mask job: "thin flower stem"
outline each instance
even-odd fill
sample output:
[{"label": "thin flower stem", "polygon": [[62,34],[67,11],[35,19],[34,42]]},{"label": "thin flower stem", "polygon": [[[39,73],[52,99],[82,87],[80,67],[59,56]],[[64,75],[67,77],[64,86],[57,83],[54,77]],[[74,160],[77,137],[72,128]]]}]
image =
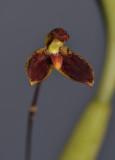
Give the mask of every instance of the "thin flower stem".
[{"label": "thin flower stem", "polygon": [[31,150],[32,146],[32,133],[34,118],[35,114],[37,110],[37,103],[39,95],[40,90],[40,86],[42,85],[38,84],[35,89],[31,105],[29,109],[28,117],[27,126],[27,133],[26,137],[25,152],[25,160],[31,160],[31,154],[32,148]]}]

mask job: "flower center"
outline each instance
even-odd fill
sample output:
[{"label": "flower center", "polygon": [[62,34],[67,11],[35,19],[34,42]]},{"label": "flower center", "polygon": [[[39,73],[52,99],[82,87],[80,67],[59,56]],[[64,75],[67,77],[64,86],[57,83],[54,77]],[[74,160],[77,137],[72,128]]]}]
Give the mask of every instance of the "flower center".
[{"label": "flower center", "polygon": [[49,44],[48,49],[47,49],[50,54],[55,54],[59,53],[60,46],[61,48],[63,45],[65,43],[57,39],[55,39]]}]

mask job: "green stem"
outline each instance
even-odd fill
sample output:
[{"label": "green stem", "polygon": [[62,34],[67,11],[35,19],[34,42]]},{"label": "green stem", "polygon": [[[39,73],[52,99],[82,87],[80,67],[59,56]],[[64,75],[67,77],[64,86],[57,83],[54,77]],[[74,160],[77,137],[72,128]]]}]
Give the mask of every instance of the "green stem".
[{"label": "green stem", "polygon": [[104,69],[100,85],[97,96],[99,100],[100,101],[105,102],[109,102],[111,99],[112,95],[114,91],[115,81],[115,70],[114,72],[115,66],[115,7],[114,9],[115,5],[115,0],[102,0],[102,5],[104,8],[106,18],[108,27],[107,30],[108,30],[107,45],[107,50],[106,50],[108,54],[107,55]]}]

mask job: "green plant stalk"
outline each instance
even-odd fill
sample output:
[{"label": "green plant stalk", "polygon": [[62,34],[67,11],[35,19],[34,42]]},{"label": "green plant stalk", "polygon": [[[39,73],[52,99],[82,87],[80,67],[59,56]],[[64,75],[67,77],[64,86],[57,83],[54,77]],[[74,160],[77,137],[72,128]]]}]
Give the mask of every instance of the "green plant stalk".
[{"label": "green plant stalk", "polygon": [[106,51],[107,51],[106,60],[103,73],[101,80],[100,86],[95,97],[92,102],[88,105],[86,109],[82,115],[79,122],[75,127],[71,135],[69,140],[59,158],[59,160],[94,160],[96,159],[102,143],[106,133],[107,129],[107,128],[111,114],[112,109],[111,108],[110,102],[112,95],[114,91],[115,79],[115,74],[114,70],[115,66],[115,18],[115,12],[114,8],[115,4],[115,0],[102,0],[102,6],[104,7],[105,15],[107,20],[108,28],[108,39]]},{"label": "green plant stalk", "polygon": [[96,157],[100,148],[107,128],[111,113],[111,108],[107,105],[96,102],[92,102],[88,107],[84,113],[83,113],[81,118],[79,122],[75,127],[69,140],[64,149],[64,150],[59,158],[59,160],[94,160]]},{"label": "green plant stalk", "polygon": [[100,85],[97,95],[97,96],[99,100],[99,101],[106,102],[110,101],[114,90],[115,82],[115,70],[114,72],[115,66],[115,8],[114,10],[115,4],[115,0],[102,0],[102,4],[105,12],[105,14],[107,21],[107,26],[108,24],[107,28],[108,32],[107,43],[107,53],[108,53],[106,57],[106,60],[104,69],[103,74]]}]

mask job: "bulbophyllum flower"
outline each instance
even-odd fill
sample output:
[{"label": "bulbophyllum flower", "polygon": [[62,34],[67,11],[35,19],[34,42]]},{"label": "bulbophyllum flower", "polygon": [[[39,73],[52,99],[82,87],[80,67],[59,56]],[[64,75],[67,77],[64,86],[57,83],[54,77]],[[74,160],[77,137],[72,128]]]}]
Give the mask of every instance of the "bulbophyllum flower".
[{"label": "bulbophyllum flower", "polygon": [[60,72],[61,74],[74,80],[78,82],[86,84],[90,86],[92,86],[94,82],[94,76],[93,71],[91,67],[88,62],[84,59],[77,53],[75,53],[66,46],[63,43],[69,39],[69,36],[67,32],[62,28],[56,28],[51,31],[48,34],[46,38],[45,45],[45,47],[40,49],[36,50],[28,60],[26,64],[26,69],[30,84],[33,85],[39,83],[48,77],[52,70],[54,68]]}]

